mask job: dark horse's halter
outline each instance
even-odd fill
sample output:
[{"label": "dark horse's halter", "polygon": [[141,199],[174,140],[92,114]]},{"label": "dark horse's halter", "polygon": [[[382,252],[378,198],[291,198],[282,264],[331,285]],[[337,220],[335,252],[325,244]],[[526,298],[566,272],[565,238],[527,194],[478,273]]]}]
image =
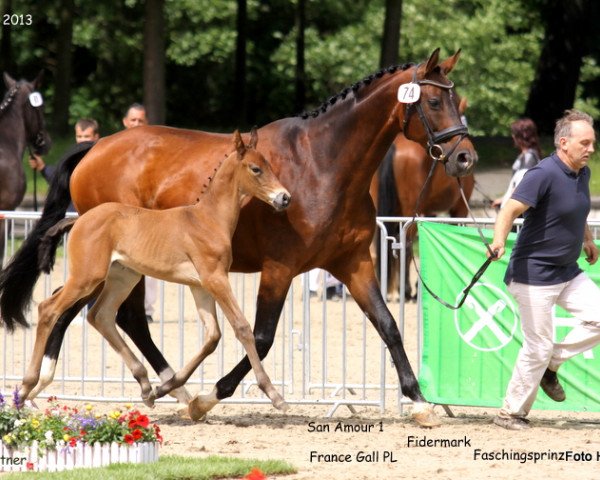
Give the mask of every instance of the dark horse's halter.
[{"label": "dark horse's halter", "polygon": [[[468,135],[468,127],[462,123],[447,128],[438,132],[432,129],[424,113],[419,98],[417,102],[408,104],[405,114],[403,128],[404,132],[414,107],[426,131],[428,139],[428,152],[433,161],[431,168],[415,205],[414,221],[418,214],[421,201],[425,191],[439,162],[446,163],[462,139]],[[477,227],[479,234],[489,253],[488,257],[472,278],[470,282],[462,291],[463,296],[457,305],[451,305],[441,298],[430,289],[423,279],[413,257],[414,266],[421,283],[434,299],[448,308],[456,310],[462,307],[471,289],[487,269],[489,265],[497,256],[497,252],[492,251],[480,228]],[[432,85],[449,91],[449,96],[453,99],[453,82],[446,84],[426,79],[416,80],[417,67],[414,72],[412,82],[421,85]],[[476,225],[473,214],[469,206],[459,177],[457,177],[460,193],[470,215]],[[459,137],[447,153],[440,144],[449,140],[455,136]],[[457,109],[455,114],[460,118]]]},{"label": "dark horse's halter", "polygon": [[[35,153],[43,152],[46,146],[46,142],[44,132],[44,126],[42,114],[39,107],[44,104],[39,95],[40,104],[36,106],[32,104],[31,99],[29,99],[30,106],[34,109],[34,115],[36,119],[36,123],[35,136],[31,135],[27,135],[27,145],[30,157],[33,157]],[[10,89],[5,98],[0,105],[0,116],[10,107],[21,86],[21,82],[18,82]],[[37,170],[34,169],[33,173],[34,179],[33,183],[34,189],[34,211],[38,211],[37,190]],[[26,125],[26,130],[29,130]]]},{"label": "dark horse's halter", "polygon": [[[27,144],[31,155],[32,151],[37,153],[42,151],[46,145],[45,137],[43,132],[44,130],[41,112],[38,107],[31,106],[35,110],[37,123],[34,138],[32,135],[28,136],[28,140]],[[12,103],[22,84],[18,83],[10,89],[5,98],[0,105],[0,115],[2,115],[9,107]]]}]

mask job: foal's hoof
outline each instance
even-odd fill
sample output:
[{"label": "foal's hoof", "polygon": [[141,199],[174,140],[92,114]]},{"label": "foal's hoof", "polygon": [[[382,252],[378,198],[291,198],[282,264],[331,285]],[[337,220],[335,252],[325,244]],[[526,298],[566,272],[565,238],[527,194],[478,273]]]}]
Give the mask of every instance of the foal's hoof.
[{"label": "foal's hoof", "polygon": [[287,413],[290,407],[288,403],[282,398],[280,398],[280,399],[273,402],[273,406],[284,413]]},{"label": "foal's hoof", "polygon": [[153,408],[155,404],[156,396],[155,391],[153,390],[152,389],[148,396],[146,396],[142,395],[142,400],[144,404],[148,407]]},{"label": "foal's hoof", "polygon": [[207,412],[211,410],[219,401],[216,396],[216,389],[208,395],[197,395],[189,402],[188,407],[188,411],[191,419],[195,421],[201,420],[206,416]]},{"label": "foal's hoof", "polygon": [[420,403],[422,404],[417,404],[413,407],[412,416],[415,421],[422,427],[433,428],[441,425],[442,423],[438,415],[434,411],[434,406],[430,404],[426,403]]}]

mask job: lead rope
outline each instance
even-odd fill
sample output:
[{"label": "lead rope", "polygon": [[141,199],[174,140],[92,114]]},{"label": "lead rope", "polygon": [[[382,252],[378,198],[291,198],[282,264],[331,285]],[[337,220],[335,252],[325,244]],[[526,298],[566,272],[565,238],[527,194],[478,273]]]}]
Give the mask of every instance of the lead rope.
[{"label": "lead rope", "polygon": [[[460,178],[457,177],[461,197],[467,208],[467,210],[477,229],[480,237],[487,249],[490,255],[473,276],[470,282],[462,291],[462,297],[457,305],[451,305],[436,294],[431,290],[422,277],[414,256],[412,257],[414,267],[421,283],[431,296],[437,301],[449,309],[456,310],[461,308],[465,301],[471,289],[477,282],[489,266],[492,261],[496,258],[497,252],[492,251],[488,241],[486,240],[481,228],[478,226],[474,216],[466,198]],[[414,222],[417,216],[421,200],[436,167],[439,161],[434,159],[432,166],[415,205],[415,212],[411,221]]]}]

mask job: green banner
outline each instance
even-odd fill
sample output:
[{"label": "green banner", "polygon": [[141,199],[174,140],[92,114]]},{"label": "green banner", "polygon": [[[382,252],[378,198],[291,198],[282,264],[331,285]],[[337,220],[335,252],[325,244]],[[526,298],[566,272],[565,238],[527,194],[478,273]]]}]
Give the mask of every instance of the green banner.
[{"label": "green banner", "polygon": [[[459,310],[452,310],[440,304],[426,290],[422,289],[423,346],[419,381],[424,394],[428,401],[441,404],[500,407],[522,342],[522,337],[517,304],[506,288],[503,279],[516,234],[510,233],[507,243],[506,253],[501,260],[492,263],[470,293],[464,305]],[[462,291],[486,258],[485,249],[477,230],[473,228],[423,222],[419,224],[419,250],[421,275],[431,290],[447,302],[456,305],[462,296]],[[559,375],[568,399],[560,404],[551,400],[540,389],[533,408],[578,411],[600,411],[600,348],[597,347],[568,361],[561,367]],[[555,313],[555,338],[561,340],[574,325],[575,319],[558,307]],[[590,267],[581,256],[579,264],[596,283],[600,282],[600,263]],[[489,242],[493,235],[492,230],[483,230]]]}]

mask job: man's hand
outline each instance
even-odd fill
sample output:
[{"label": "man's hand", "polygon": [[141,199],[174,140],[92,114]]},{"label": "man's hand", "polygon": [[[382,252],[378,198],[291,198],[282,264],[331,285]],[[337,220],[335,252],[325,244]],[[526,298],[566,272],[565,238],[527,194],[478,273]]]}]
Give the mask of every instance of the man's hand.
[{"label": "man's hand", "polygon": [[44,168],[45,167],[45,163],[40,155],[32,154],[29,158],[28,162],[29,162],[30,167],[34,170],[39,171],[41,172]]},{"label": "man's hand", "polygon": [[586,254],[586,261],[591,265],[595,264],[599,256],[599,252],[598,248],[593,241],[589,240],[584,241],[583,249]]}]

